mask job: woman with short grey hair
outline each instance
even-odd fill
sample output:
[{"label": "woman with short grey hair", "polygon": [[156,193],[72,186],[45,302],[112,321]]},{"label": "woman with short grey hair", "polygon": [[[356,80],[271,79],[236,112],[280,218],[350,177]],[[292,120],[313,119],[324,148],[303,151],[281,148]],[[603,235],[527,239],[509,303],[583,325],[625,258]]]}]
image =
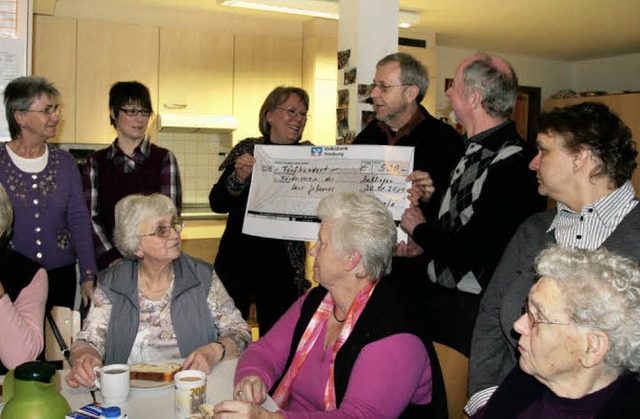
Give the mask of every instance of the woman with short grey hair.
[{"label": "woman with short grey hair", "polygon": [[366,273],[373,281],[377,281],[382,275],[390,273],[393,250],[397,241],[397,229],[386,208],[380,205],[379,199],[375,196],[370,194],[356,194],[342,193],[340,194],[333,194],[320,201],[317,210],[319,219],[324,220],[332,226],[331,232],[332,240],[341,251],[348,252],[356,249],[360,251]]},{"label": "woman with short grey hair", "polygon": [[0,182],[4,187],[15,210],[11,248],[22,254],[46,269],[49,283],[47,302],[48,307],[61,306],[75,309],[76,289],[80,288],[83,309],[93,297],[94,280],[97,272],[89,212],[83,198],[81,178],[76,161],[68,151],[48,144],[47,140],[56,136],[58,126],[62,119],[62,108],[59,103],[59,92],[53,84],[44,78],[35,76],[24,76],[11,80],[4,89],[4,103],[11,140],[0,145]]},{"label": "woman with short grey hair", "polygon": [[183,227],[173,201],[165,195],[156,193],[148,196],[136,194],[121,199],[115,207],[114,242],[125,258],[100,273],[94,303],[80,332],[71,349],[73,364],[71,372],[66,379],[68,384],[74,387],[81,385],[92,387],[95,376],[93,367],[115,363],[144,363],[163,362],[185,358],[183,369],[198,369],[208,373],[215,364],[223,360],[237,357],[251,341],[250,327],[244,320],[210,264],[182,253],[180,233]]},{"label": "woman with short grey hair", "polygon": [[[292,417],[433,418],[435,392],[429,349],[431,342],[420,338],[416,316],[412,315],[409,293],[415,291],[402,282],[387,276],[396,244],[397,229],[392,214],[381,200],[371,193],[337,192],[321,197],[316,213],[320,221],[318,239],[308,253],[314,257],[313,278],[319,285],[297,300],[264,337],[251,345],[238,362],[233,399],[218,403],[214,408],[217,417],[249,417],[272,418]],[[282,409],[271,414],[259,406],[267,398],[267,391]]]},{"label": "woman with short grey hair", "polygon": [[536,271],[540,278],[531,289],[521,317],[514,323],[514,330],[521,335],[518,343],[519,359],[518,364],[493,394],[485,406],[470,418],[528,418],[541,417],[564,418],[584,417],[597,418],[638,418],[638,400],[640,385],[636,373],[640,371],[640,267],[634,260],[610,252],[603,248],[595,250],[573,249],[555,245],[542,251],[536,259]]},{"label": "woman with short grey hair", "polygon": [[125,258],[132,259],[139,259],[135,251],[139,248],[142,237],[138,235],[137,227],[145,220],[154,217],[166,214],[172,214],[172,220],[177,220],[178,216],[176,208],[172,201],[165,199],[165,195],[153,194],[148,196],[142,195],[134,195],[128,199],[122,199],[117,206],[115,214],[116,224],[114,230],[114,243]]},{"label": "woman with short grey hair", "polygon": [[588,326],[606,333],[610,342],[610,348],[604,361],[616,374],[626,371],[640,372],[640,270],[637,263],[631,259],[603,250],[593,252],[568,250],[560,248],[552,248],[542,252],[537,259],[537,271],[539,275],[553,278],[566,295],[570,295],[566,302],[566,311],[570,320],[575,323]]}]

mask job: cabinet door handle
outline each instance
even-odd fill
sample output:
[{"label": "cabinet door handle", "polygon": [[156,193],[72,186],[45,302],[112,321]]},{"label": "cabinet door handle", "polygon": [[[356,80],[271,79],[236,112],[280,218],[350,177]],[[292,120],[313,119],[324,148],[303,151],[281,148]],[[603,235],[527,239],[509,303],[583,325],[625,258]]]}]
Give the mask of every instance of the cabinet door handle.
[{"label": "cabinet door handle", "polygon": [[183,109],[187,108],[187,106],[189,105],[185,104],[166,103],[164,105],[165,108],[172,109]]}]

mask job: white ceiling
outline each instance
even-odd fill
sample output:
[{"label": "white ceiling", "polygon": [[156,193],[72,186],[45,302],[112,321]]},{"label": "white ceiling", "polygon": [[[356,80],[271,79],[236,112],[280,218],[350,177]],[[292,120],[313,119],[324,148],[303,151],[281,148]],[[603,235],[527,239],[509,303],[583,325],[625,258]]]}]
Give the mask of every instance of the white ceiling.
[{"label": "white ceiling", "polygon": [[401,7],[421,10],[421,23],[436,30],[438,46],[479,49],[568,60],[584,60],[640,52],[640,1],[636,0],[400,0]]},{"label": "white ceiling", "polygon": [[[543,57],[573,61],[593,59],[640,52],[640,0],[400,0],[400,8],[419,12],[421,16],[421,25],[431,31],[435,31],[438,46],[461,48]],[[218,5],[216,0],[129,0],[130,3],[141,3],[175,7],[182,9],[195,9],[227,13],[268,15],[268,12],[249,12],[239,9]],[[301,19],[293,15],[278,14],[280,18],[287,16],[292,19]]]}]

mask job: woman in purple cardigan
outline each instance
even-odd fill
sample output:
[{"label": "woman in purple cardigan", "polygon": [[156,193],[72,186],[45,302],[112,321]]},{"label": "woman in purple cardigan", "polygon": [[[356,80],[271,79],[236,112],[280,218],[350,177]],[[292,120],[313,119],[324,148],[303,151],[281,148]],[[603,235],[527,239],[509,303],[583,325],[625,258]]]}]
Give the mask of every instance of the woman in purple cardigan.
[{"label": "woman in purple cardigan", "polygon": [[14,209],[15,217],[11,247],[44,267],[49,278],[48,306],[62,306],[73,308],[77,283],[76,262],[79,263],[81,293],[84,306],[92,297],[96,266],[91,235],[89,213],[83,197],[80,175],[75,159],[68,152],[46,144],[46,139],[56,136],[56,127],[60,119],[61,109],[58,103],[59,91],[44,78],[27,76],[14,79],[8,84],[4,92],[4,102],[11,140],[0,146],[0,183],[5,187]]}]

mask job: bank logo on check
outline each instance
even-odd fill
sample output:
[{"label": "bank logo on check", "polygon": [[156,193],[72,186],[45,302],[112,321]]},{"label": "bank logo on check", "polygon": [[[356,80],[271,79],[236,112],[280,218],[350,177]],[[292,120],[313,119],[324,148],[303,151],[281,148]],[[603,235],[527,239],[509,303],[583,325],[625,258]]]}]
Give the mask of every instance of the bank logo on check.
[{"label": "bank logo on check", "polygon": [[311,147],[311,156],[322,156],[323,152],[323,147]]}]

